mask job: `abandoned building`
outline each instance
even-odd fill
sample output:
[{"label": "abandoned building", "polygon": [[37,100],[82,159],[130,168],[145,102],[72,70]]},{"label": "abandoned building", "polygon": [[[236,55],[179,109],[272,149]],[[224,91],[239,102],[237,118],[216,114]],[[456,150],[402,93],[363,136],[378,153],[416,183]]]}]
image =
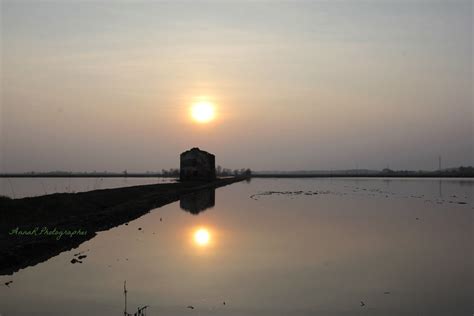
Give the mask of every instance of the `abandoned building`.
[{"label": "abandoned building", "polygon": [[207,181],[211,181],[216,178],[215,165],[215,156],[205,151],[203,151],[198,148],[191,148],[193,149],[183,152],[180,156],[180,180],[183,181],[196,180]]}]

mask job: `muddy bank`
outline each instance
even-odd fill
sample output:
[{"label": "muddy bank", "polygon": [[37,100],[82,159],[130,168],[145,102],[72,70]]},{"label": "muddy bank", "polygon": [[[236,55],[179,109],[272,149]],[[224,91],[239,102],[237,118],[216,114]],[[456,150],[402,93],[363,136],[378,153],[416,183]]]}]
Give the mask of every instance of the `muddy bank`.
[{"label": "muddy bank", "polygon": [[77,247],[82,243],[94,237],[97,232],[109,229],[137,218],[153,209],[178,200],[185,195],[205,189],[216,188],[246,179],[244,177],[220,179],[208,183],[198,182],[159,184],[100,190],[77,193],[61,193],[29,198],[15,199],[0,199],[0,275],[12,274],[20,269],[40,263],[60,253]]}]

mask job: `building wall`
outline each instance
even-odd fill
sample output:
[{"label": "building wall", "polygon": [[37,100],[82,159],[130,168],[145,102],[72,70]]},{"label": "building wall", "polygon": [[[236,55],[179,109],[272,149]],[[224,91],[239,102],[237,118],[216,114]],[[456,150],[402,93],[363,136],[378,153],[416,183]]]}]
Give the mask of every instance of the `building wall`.
[{"label": "building wall", "polygon": [[190,150],[185,152],[180,155],[180,181],[193,180],[202,180],[209,181],[215,179],[215,156],[209,153],[202,151],[197,148],[194,148]]}]

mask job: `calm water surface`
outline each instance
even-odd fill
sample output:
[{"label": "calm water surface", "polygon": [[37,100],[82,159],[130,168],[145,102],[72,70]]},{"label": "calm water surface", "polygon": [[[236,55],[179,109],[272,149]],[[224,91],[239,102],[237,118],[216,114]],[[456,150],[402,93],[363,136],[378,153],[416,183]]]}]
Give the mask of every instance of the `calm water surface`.
[{"label": "calm water surface", "polygon": [[7,196],[13,198],[19,198],[37,196],[56,193],[69,193],[82,192],[100,189],[106,189],[131,186],[152,184],[163,183],[176,182],[175,178],[164,178],[160,177],[154,178],[135,178],[131,177],[103,178],[82,178],[75,177],[71,178],[0,178],[0,195]]},{"label": "calm water surface", "polygon": [[[473,216],[474,209],[473,196],[474,181],[419,179],[392,180],[376,179],[255,179],[248,183],[242,182],[218,189],[215,193],[215,206],[196,214],[209,198],[209,205],[214,204],[214,195],[208,193],[156,209],[136,220],[104,232],[72,251],[65,252],[41,264],[21,270],[12,276],[0,276],[0,315],[123,315],[123,281],[127,280],[129,312],[135,312],[138,306],[149,305],[147,315],[422,315],[472,315],[474,311]],[[86,256],[82,264],[70,264],[71,259],[82,250]],[[195,231],[205,229],[208,238],[196,240]],[[10,288],[2,285],[12,279]]]}]

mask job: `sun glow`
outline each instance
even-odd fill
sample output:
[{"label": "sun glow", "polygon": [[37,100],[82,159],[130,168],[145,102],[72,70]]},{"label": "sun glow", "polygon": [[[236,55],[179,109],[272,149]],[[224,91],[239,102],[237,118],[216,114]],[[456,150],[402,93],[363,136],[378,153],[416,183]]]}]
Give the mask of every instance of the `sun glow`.
[{"label": "sun glow", "polygon": [[215,118],[215,108],[213,104],[209,102],[205,101],[201,101],[201,102],[194,103],[191,108],[191,115],[194,120],[199,123],[207,123],[211,121]]},{"label": "sun glow", "polygon": [[204,228],[199,228],[194,234],[194,241],[200,246],[205,246],[209,244],[210,238],[210,234],[208,230]]}]

